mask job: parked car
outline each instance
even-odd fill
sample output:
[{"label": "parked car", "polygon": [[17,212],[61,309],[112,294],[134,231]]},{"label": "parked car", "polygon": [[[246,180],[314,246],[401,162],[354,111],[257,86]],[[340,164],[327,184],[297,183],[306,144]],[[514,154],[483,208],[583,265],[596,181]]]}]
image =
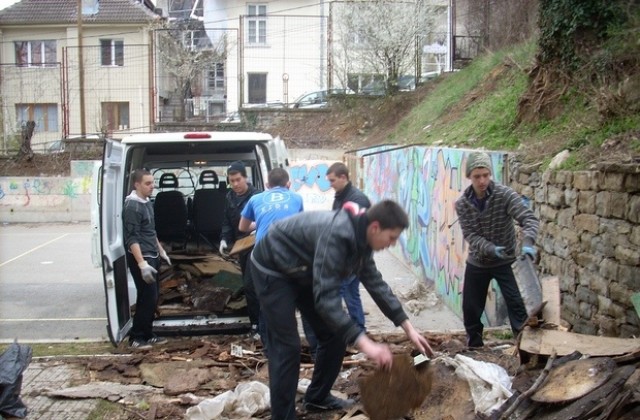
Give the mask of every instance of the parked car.
[{"label": "parked car", "polygon": [[415,76],[411,75],[403,75],[398,77],[397,86],[399,91],[410,91],[415,90],[416,86],[416,80]]},{"label": "parked car", "polygon": [[386,91],[386,86],[384,80],[379,79],[375,79],[360,89],[360,93],[364,95],[373,96],[381,96],[385,95]]},{"label": "parked car", "polygon": [[344,89],[337,88],[333,89],[312,92],[303,94],[295,100],[289,105],[290,108],[301,109],[323,108],[328,105],[328,98],[332,95],[340,95],[351,94],[354,92],[349,89]]}]

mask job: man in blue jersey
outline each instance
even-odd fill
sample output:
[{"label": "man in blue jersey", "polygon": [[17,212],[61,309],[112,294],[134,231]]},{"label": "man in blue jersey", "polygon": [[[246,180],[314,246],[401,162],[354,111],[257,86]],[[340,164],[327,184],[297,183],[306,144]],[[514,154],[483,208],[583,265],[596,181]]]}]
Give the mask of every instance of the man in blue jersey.
[{"label": "man in blue jersey", "polygon": [[[247,203],[242,211],[238,229],[242,232],[256,231],[256,243],[262,239],[273,222],[303,211],[303,198],[298,194],[289,190],[290,183],[288,174],[286,170],[281,168],[276,168],[271,170],[268,176],[268,190],[252,196]],[[268,332],[263,318],[259,313],[258,330],[266,353],[267,349],[266,345]]]}]

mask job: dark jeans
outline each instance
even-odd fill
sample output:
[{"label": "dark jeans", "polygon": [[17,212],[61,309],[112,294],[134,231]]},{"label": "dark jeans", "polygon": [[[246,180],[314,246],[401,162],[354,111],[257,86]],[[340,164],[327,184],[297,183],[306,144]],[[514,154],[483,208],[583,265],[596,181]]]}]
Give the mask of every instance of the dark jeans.
[{"label": "dark jeans", "polygon": [[[359,285],[361,284],[355,275],[345,280],[344,280],[341,286],[341,295],[343,298],[347,307],[348,312],[351,318],[360,328],[364,332],[366,333],[364,312],[360,296]],[[315,360],[315,356],[317,344],[317,340],[313,330],[304,317],[302,317],[303,329],[308,342],[312,359]]]},{"label": "dark jeans", "polygon": [[359,288],[360,283],[357,277],[355,275],[342,282],[341,293],[346,305],[349,314],[364,333],[366,331],[365,324],[365,318]]},{"label": "dark jeans", "polygon": [[[148,340],[154,336],[152,327],[159,296],[159,285],[156,274],[156,281],[148,285],[142,278],[141,272],[133,254],[127,252],[127,264],[134,280],[137,293],[136,306],[131,329],[129,335],[129,341],[138,340]],[[150,266],[158,270],[160,263],[159,258],[144,258]]]},{"label": "dark jeans", "polygon": [[317,352],[312,379],[305,396],[305,401],[316,402],[323,401],[328,395],[340,371],[346,348],[343,337],[334,334],[315,310],[312,290],[311,279],[302,283],[298,280],[275,277],[262,273],[252,265],[252,273],[257,294],[268,328],[268,350],[271,408],[271,412],[273,420],[295,420],[295,401],[299,376],[301,347],[295,312],[297,308],[313,329],[318,340]]},{"label": "dark jeans", "polygon": [[527,318],[527,313],[510,264],[495,267],[485,268],[467,264],[465,272],[462,301],[463,317],[469,347],[479,347],[484,345],[482,337],[483,328],[481,317],[484,310],[489,286],[492,279],[496,279],[506,303],[512,330],[515,336],[522,328]]},{"label": "dark jeans", "polygon": [[247,303],[248,315],[252,326],[259,326],[260,310],[260,305],[256,295],[254,284],[252,280],[252,274],[250,258],[250,252],[247,252],[239,256],[239,262],[241,269],[243,280],[243,289]]}]

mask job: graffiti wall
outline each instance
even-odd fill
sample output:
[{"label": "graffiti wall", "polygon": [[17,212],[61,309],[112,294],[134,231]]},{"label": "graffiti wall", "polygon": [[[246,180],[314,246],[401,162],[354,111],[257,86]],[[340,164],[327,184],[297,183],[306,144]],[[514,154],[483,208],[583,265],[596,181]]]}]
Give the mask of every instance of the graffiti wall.
[{"label": "graffiti wall", "polygon": [[67,177],[0,177],[0,221],[4,223],[59,222],[88,221],[90,216],[90,209],[93,161],[72,161],[71,166],[71,176]]},{"label": "graffiti wall", "polygon": [[[437,292],[451,309],[460,315],[464,271],[467,247],[458,224],[454,204],[469,183],[464,173],[468,151],[457,149],[444,149],[413,146],[363,153],[359,157],[362,161],[361,169],[357,175],[361,179],[364,191],[374,203],[384,199],[392,199],[400,203],[409,215],[410,227],[402,236],[400,246],[393,251],[403,260],[407,262],[418,276],[434,283]],[[504,157],[503,153],[491,153],[495,180],[502,182]],[[502,316],[495,313],[501,304],[487,305],[487,316],[491,324],[502,322]],[[491,299],[498,299],[493,292]]]},{"label": "graffiti wall", "polygon": [[291,163],[289,170],[291,185],[290,189],[298,193],[302,196],[305,210],[331,210],[335,193],[326,178],[326,173],[329,167],[335,160],[326,161],[324,160],[299,160]]}]

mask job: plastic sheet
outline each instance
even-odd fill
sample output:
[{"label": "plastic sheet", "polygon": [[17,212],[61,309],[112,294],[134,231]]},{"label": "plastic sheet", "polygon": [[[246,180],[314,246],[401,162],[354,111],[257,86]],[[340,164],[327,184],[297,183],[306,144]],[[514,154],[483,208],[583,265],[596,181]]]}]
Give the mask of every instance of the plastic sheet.
[{"label": "plastic sheet", "polygon": [[269,389],[266,385],[256,381],[242,383],[237,386],[234,391],[228,391],[213,398],[204,400],[196,406],[188,409],[186,413],[186,419],[191,420],[210,420],[222,418],[236,419],[250,417],[257,413],[264,411],[270,407],[270,398]]},{"label": "plastic sheet", "polygon": [[31,346],[21,345],[14,341],[0,356],[0,414],[13,417],[24,418],[27,416],[27,409],[20,398],[20,394],[22,382],[22,376],[31,361],[32,355],[32,351]]},{"label": "plastic sheet", "polygon": [[487,415],[499,407],[512,395],[511,386],[511,379],[508,374],[501,366],[491,363],[480,361],[458,354],[454,358],[444,357],[443,361],[447,364],[456,368],[456,373],[460,378],[464,379],[468,382],[474,403],[475,407],[475,411]]}]

